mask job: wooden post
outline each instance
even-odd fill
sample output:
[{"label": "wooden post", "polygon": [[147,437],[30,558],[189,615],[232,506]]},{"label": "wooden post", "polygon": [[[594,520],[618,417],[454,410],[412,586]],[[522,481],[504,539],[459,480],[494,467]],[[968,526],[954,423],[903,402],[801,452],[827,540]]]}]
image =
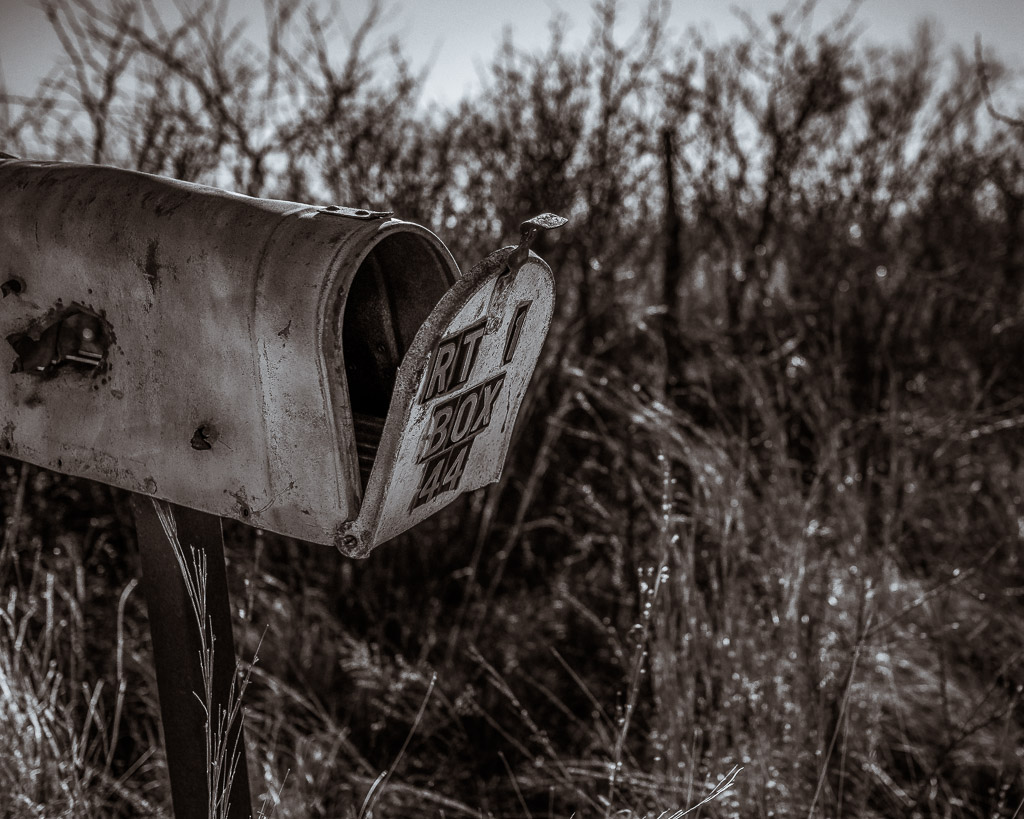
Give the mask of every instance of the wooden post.
[{"label": "wooden post", "polygon": [[177,819],[250,819],[252,813],[240,706],[231,707],[239,699],[220,517],[137,495],[132,498],[142,565],[142,583],[148,608],[174,814]]}]

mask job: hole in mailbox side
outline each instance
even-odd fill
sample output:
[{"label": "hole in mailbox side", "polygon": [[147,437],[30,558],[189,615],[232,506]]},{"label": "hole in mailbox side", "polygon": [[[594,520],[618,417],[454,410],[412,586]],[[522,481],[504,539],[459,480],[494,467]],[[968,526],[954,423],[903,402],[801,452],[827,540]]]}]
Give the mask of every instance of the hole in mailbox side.
[{"label": "hole in mailbox side", "polygon": [[453,281],[453,274],[447,262],[424,236],[409,232],[394,232],[384,236],[370,251],[360,265],[350,285],[342,319],[342,346],[354,425],[356,447],[362,485],[365,489],[383,431],[398,368],[417,331]]}]

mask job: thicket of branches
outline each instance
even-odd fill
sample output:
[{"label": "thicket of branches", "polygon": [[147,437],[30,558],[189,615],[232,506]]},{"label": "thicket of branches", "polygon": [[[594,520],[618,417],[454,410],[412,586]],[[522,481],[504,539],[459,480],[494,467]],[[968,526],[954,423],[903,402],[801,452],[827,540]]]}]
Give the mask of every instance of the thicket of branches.
[{"label": "thicket of branches", "polygon": [[[541,46],[503,42],[476,93],[448,110],[421,105],[422,71],[379,37],[379,5],[351,30],[312,0],[266,0],[264,39],[231,22],[227,2],[180,3],[173,20],[148,1],[43,0],[67,56],[30,99],[0,96],[0,147],[16,155],[110,163],[266,196],[385,209],[433,228],[465,267],[515,237],[522,218],[551,210],[572,221],[538,248],[557,274],[559,315],[504,478],[358,566],[286,540],[233,529],[236,591],[245,601],[241,643],[250,648],[269,622],[248,726],[265,793],[282,796],[279,816],[354,815],[377,770],[390,766],[414,722],[418,732],[377,811],[427,804],[450,815],[592,815],[672,809],[699,801],[705,780],[745,764],[733,797],[704,808],[725,815],[879,815],[1010,816],[1024,797],[1020,546],[1024,533],[1020,428],[1024,421],[1024,122],[992,102],[1006,73],[992,54],[945,53],[925,25],[905,47],[873,48],[858,40],[855,14],[813,29],[808,5],[747,24],[745,35],[723,43],[665,32],[665,9],[654,4],[635,33],[618,35],[614,1],[596,3],[589,42],[573,47],[556,19]],[[8,520],[36,510],[5,535],[0,577],[10,592],[5,623],[41,623],[46,578],[102,564],[108,578],[58,600],[115,608],[132,575],[115,543],[130,542],[119,497],[9,466]],[[105,809],[160,805],[161,785],[132,786],[157,760],[132,771],[156,728],[141,628],[133,724],[110,742]],[[72,681],[101,679],[106,661],[91,662],[64,673]],[[104,703],[68,694],[69,721]],[[55,538],[78,544],[70,556],[40,558]],[[100,657],[111,641],[83,630]],[[107,511],[79,521],[85,501]],[[438,693],[419,711],[434,671]]]}]

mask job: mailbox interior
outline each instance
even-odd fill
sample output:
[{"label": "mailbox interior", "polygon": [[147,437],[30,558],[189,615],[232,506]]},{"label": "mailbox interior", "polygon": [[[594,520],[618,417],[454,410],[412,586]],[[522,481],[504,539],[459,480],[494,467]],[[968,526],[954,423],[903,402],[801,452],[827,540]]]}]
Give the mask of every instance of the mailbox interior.
[{"label": "mailbox interior", "polygon": [[394,388],[397,370],[416,333],[459,274],[448,256],[443,255],[434,244],[434,237],[411,231],[394,230],[381,236],[361,260],[349,287],[342,319],[342,352],[352,415],[362,488],[366,486],[376,455]]}]

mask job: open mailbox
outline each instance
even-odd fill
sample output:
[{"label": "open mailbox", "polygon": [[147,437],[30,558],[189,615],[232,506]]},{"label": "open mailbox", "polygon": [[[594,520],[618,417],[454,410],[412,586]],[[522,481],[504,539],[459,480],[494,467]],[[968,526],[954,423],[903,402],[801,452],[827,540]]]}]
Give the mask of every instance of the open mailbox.
[{"label": "open mailbox", "polygon": [[357,557],[431,515],[460,495],[499,478],[513,426],[551,320],[554,290],[549,268],[527,249],[533,232],[565,222],[548,214],[525,223],[522,244],[495,252],[463,278],[447,249],[430,231],[379,212],[257,199],[146,174],[95,166],[0,159],[0,386],[0,454],[317,543],[332,544]]}]

